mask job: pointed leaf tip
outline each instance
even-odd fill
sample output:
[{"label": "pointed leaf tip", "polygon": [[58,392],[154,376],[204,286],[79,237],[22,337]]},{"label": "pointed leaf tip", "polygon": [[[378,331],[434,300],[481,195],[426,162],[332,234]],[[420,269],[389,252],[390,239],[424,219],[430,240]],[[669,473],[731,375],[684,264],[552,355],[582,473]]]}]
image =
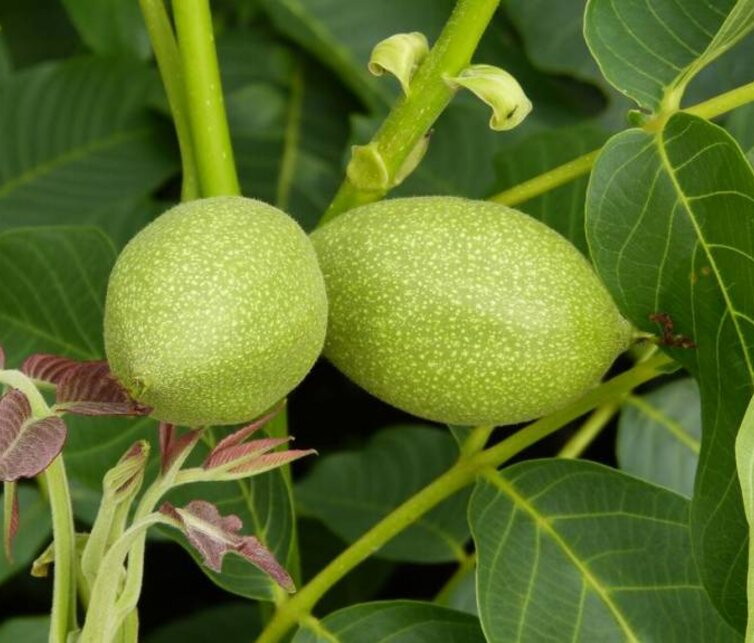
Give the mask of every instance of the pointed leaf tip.
[{"label": "pointed leaf tip", "polygon": [[36,419],[32,416],[31,407],[28,399],[24,393],[17,389],[12,389],[0,401],[0,479],[4,481],[12,481],[22,478],[30,478],[44,470],[61,451],[67,435],[67,429],[62,419],[55,416]]},{"label": "pointed leaf tip", "polygon": [[230,552],[235,552],[266,573],[282,587],[290,592],[296,591],[291,577],[270,552],[256,537],[237,534],[242,527],[242,521],[235,515],[222,516],[216,506],[204,500],[194,500],[182,508],[177,508],[167,501],[158,510],[177,528],[183,531],[191,545],[199,552],[205,565],[217,572],[221,572],[223,557]]}]

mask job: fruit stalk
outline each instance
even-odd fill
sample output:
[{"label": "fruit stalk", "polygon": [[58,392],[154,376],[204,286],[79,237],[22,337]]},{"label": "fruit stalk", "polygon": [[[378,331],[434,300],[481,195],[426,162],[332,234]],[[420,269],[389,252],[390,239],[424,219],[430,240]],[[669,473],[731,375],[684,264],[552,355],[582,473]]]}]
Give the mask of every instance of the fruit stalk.
[{"label": "fruit stalk", "polygon": [[385,195],[407,158],[429,131],[436,120],[453,97],[455,90],[446,83],[445,78],[458,75],[462,69],[468,65],[480,39],[499,4],[499,0],[459,0],[437,41],[427,57],[418,69],[412,80],[409,94],[398,102],[371,141],[370,145],[384,162],[388,184],[381,190],[362,190],[350,178],[346,178],[320,223],[324,223],[355,206],[377,201]]},{"label": "fruit stalk", "polygon": [[191,136],[185,86],[180,55],[171,24],[167,14],[163,0],[140,0],[141,9],[167,96],[177,136],[182,164],[183,178],[181,200],[186,201],[198,198],[199,190],[196,162]]},{"label": "fruit stalk", "polygon": [[183,65],[189,119],[199,175],[202,196],[239,195],[240,191],[225,110],[217,56],[215,49],[211,13],[208,0],[174,0],[173,7],[179,50]]},{"label": "fruit stalk", "polygon": [[524,428],[495,446],[468,457],[463,457],[449,470],[412,497],[364,534],[329,564],[291,599],[280,606],[275,616],[258,639],[256,643],[276,643],[297,623],[302,621],[325,593],[350,571],[423,515],[452,494],[473,482],[479,472],[499,467],[517,454],[603,403],[612,400],[617,401],[634,388],[663,374],[673,360],[661,353],[592,390],[575,403]]}]

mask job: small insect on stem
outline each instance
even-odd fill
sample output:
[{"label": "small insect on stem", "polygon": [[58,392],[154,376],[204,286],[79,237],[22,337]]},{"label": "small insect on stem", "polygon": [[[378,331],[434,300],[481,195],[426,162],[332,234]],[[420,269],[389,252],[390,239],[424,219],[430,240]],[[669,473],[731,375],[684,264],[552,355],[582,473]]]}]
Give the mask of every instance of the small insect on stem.
[{"label": "small insect on stem", "polygon": [[650,321],[657,323],[662,327],[662,335],[659,343],[664,346],[686,349],[696,348],[695,342],[688,336],[674,333],[674,323],[672,317],[667,313],[658,312],[649,315]]}]

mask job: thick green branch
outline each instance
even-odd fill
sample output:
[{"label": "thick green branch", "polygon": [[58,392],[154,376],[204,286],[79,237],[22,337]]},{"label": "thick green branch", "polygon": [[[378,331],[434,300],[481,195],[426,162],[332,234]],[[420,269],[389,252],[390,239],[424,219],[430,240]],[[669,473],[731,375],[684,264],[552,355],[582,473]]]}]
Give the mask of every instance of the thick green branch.
[{"label": "thick green branch", "polygon": [[453,467],[392,512],[339,555],[291,599],[280,606],[276,615],[256,643],[274,643],[280,640],[289,629],[306,617],[324,594],[345,575],[430,510],[457,491],[472,483],[479,472],[490,467],[497,468],[522,451],[579,417],[611,399],[616,401],[641,384],[663,374],[673,360],[664,355],[657,355],[589,392],[577,402],[524,428],[493,447],[460,459]]},{"label": "thick green branch", "polygon": [[[396,105],[370,143],[384,164],[387,184],[391,184],[409,155],[427,134],[454,94],[454,90],[446,83],[445,78],[455,76],[468,65],[480,39],[499,4],[499,0],[459,0],[439,38],[412,80],[409,94]],[[389,189],[389,185],[380,190],[362,190],[347,177],[321,221],[323,223],[356,206],[381,199]]]},{"label": "thick green branch", "polygon": [[171,24],[167,14],[163,0],[140,0],[141,8],[166,92],[177,135],[183,170],[182,199],[185,202],[199,197],[199,185],[188,114],[186,93],[180,56]]},{"label": "thick green branch", "polygon": [[235,195],[240,193],[224,104],[222,89],[212,26],[212,19],[208,0],[174,0],[173,8],[186,91],[189,119],[202,196]]}]

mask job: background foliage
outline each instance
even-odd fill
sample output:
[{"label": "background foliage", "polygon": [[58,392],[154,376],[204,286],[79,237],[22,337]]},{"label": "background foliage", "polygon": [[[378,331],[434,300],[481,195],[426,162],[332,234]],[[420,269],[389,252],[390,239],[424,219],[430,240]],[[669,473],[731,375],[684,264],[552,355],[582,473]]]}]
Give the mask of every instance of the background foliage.
[{"label": "background foliage", "polygon": [[[696,339],[699,350],[672,352],[700,384],[683,375],[627,399],[614,423],[585,455],[603,464],[540,460],[513,465],[445,501],[335,587],[315,611],[326,631],[343,641],[379,641],[399,627],[438,642],[496,640],[740,640],[745,621],[746,523],[735,473],[733,440],[754,384],[754,260],[754,108],[746,105],[715,124],[687,114],[672,117],[659,137],[626,126],[628,109],[656,110],[687,90],[684,106],[752,80],[754,8],[745,0],[652,2],[651,17],[640,0],[591,2],[583,39],[584,2],[578,0],[505,0],[487,31],[474,60],[504,67],[516,76],[536,106],[526,123],[510,134],[492,133],[486,108],[469,96],[457,96],[436,124],[425,161],[394,194],[449,194],[485,198],[607,143],[590,180],[583,178],[518,206],[569,237],[592,260],[624,313],[643,330],[655,332],[649,313],[671,311],[679,331]],[[178,199],[180,162],[166,102],[134,0],[3,0],[0,13],[0,338],[12,366],[31,352],[50,351],[81,359],[102,358],[102,305],[106,280],[119,248],[153,217]],[[310,231],[340,184],[350,145],[367,142],[398,95],[398,83],[368,75],[366,64],[372,45],[395,32],[421,30],[433,41],[453,8],[452,0],[387,0],[370,3],[333,0],[220,0],[213,4],[227,110],[243,193],[279,205]],[[422,424],[375,401],[322,363],[290,398],[290,426],[300,445],[317,448],[322,455],[297,467],[294,493],[280,471],[240,484],[208,485],[199,493],[240,518],[306,581],[334,554],[453,463],[458,448],[446,428]],[[187,640],[249,641],[264,617],[238,597],[272,600],[275,589],[260,572],[229,556],[222,573],[205,577],[174,544],[155,534],[148,550],[141,628],[148,643]],[[31,640],[46,629],[49,585],[24,573],[50,532],[41,498],[31,485],[21,490],[23,518],[14,564],[0,561],[0,611],[0,643]],[[136,438],[156,436],[151,420],[71,419],[66,458],[81,528],[94,518],[102,474]],[[552,457],[575,426],[526,454]],[[295,642],[327,640],[318,628],[301,628]],[[475,588],[471,536],[478,551],[479,574]],[[167,588],[184,590],[180,599],[163,600]],[[302,560],[293,551],[297,530]]]}]

